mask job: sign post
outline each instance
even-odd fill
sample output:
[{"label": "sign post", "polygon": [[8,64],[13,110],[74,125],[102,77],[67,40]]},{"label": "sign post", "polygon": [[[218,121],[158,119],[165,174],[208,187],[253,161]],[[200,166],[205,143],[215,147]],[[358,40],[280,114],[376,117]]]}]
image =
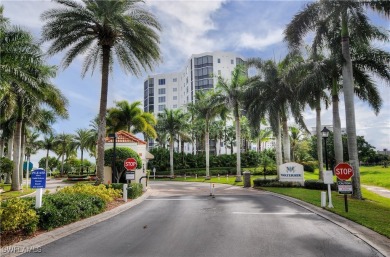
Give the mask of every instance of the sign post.
[{"label": "sign post", "polygon": [[37,189],[36,194],[36,203],[35,208],[39,208],[42,206],[42,202],[43,188],[46,188],[46,171],[43,169],[35,169],[37,170],[33,170],[31,174],[31,188],[33,188]]},{"label": "sign post", "polygon": [[338,190],[339,194],[344,194],[345,212],[348,212],[348,209],[347,194],[352,194],[352,185],[351,181],[345,181],[351,178],[354,174],[354,172],[352,166],[347,163],[341,163],[335,166],[335,176],[342,181],[338,181]]},{"label": "sign post", "polygon": [[334,208],[333,203],[332,205],[331,190],[331,184],[333,184],[333,174],[331,170],[326,170],[324,173],[324,184],[327,184],[328,192],[328,197],[329,201],[328,206],[330,208]]}]

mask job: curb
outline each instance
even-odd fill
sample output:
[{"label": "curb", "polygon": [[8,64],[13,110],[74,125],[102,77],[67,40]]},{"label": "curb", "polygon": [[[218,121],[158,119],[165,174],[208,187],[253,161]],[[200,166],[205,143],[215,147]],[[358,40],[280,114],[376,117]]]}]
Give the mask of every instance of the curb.
[{"label": "curb", "polygon": [[132,200],[113,209],[90,217],[61,227],[48,232],[43,233],[33,238],[21,241],[12,245],[7,246],[0,248],[0,256],[5,257],[13,257],[21,255],[28,252],[37,253],[41,252],[41,247],[52,242],[69,235],[88,227],[96,224],[106,220],[123,212],[137,205],[142,202],[154,192],[149,188],[143,195],[136,199]]},{"label": "curb", "polygon": [[380,253],[385,256],[390,257],[390,239],[370,229],[348,219],[319,207],[313,205],[292,197],[282,195],[268,191],[264,191],[276,197],[286,200],[304,208],[312,212],[333,223],[344,229],[356,237],[360,239],[375,249]]}]

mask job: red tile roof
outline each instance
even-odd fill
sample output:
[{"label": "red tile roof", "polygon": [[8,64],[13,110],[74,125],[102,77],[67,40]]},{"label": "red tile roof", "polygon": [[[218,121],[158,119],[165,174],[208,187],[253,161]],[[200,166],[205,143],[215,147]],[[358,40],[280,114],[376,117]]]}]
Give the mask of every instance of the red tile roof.
[{"label": "red tile roof", "polygon": [[[122,130],[117,132],[116,133],[117,137],[116,139],[116,143],[133,143],[142,144],[146,144],[146,142],[138,138],[131,133],[130,133],[126,131]],[[106,137],[105,140],[106,143],[113,143],[114,138]]]}]

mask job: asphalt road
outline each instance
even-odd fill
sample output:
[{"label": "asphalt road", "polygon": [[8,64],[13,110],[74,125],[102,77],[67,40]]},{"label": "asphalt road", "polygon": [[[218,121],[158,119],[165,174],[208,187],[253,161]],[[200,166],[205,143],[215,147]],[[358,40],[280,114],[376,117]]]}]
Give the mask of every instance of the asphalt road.
[{"label": "asphalt road", "polygon": [[215,185],[215,198],[209,196],[209,185],[197,183],[157,182],[151,184],[154,193],[142,203],[112,218],[87,228],[42,247],[42,253],[29,253],[21,256],[41,256],[60,257],[77,256],[106,257],[110,256],[137,257],[193,257],[197,256],[220,257],[273,256],[278,257],[289,256],[329,256],[356,257],[383,256],[364,242],[342,228],[300,206],[269,194],[251,189],[245,189],[223,185]]}]

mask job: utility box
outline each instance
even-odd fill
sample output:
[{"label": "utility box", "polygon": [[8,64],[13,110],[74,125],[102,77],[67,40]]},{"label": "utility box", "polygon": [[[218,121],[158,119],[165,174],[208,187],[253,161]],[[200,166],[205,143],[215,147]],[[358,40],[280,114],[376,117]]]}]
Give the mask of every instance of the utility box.
[{"label": "utility box", "polygon": [[244,182],[244,187],[251,187],[251,173],[249,171],[245,171],[243,172]]}]

